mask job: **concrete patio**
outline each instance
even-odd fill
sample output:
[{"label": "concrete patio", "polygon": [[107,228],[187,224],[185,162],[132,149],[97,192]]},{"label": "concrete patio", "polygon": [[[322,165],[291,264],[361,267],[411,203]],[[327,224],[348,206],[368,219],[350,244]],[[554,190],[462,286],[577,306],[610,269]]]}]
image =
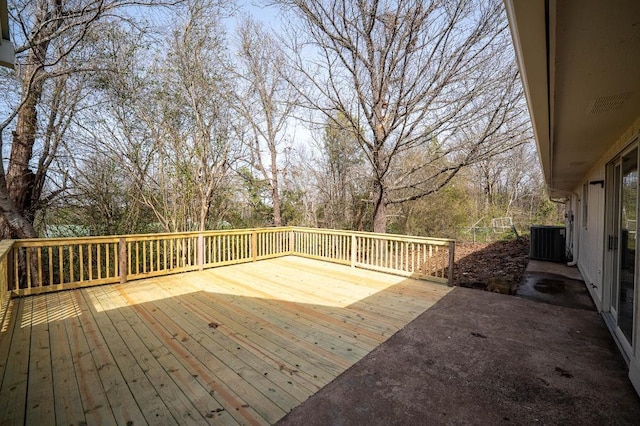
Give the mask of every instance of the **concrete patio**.
[{"label": "concrete patio", "polygon": [[[463,288],[456,288],[435,305],[279,421],[281,425],[480,424],[637,424],[640,417],[640,400],[628,378],[626,366],[602,318],[592,306],[578,303],[579,308],[563,306],[534,298],[528,299]],[[537,265],[529,269],[528,278],[533,274],[565,274],[568,279],[580,278],[559,264]]]}]

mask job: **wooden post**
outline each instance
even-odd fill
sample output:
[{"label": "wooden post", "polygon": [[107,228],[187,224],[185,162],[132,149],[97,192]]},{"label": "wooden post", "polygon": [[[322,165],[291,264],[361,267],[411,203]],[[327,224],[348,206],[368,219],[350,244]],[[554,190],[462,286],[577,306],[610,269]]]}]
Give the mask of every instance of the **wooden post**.
[{"label": "wooden post", "polygon": [[11,240],[6,240],[1,242],[0,243],[0,250],[2,254],[0,258],[1,265],[0,270],[3,274],[0,278],[0,307],[4,306],[4,304],[11,296],[11,285],[13,276],[11,272],[13,265],[13,247],[12,249],[13,241]]},{"label": "wooden post", "polygon": [[257,231],[253,230],[251,236],[251,253],[252,261],[255,262],[257,261]]},{"label": "wooden post", "polygon": [[15,284],[15,277],[17,273],[14,267],[15,262],[14,258],[16,255],[16,250],[13,246],[13,240],[7,240],[11,246],[7,254],[7,291],[19,290]]},{"label": "wooden post", "polygon": [[351,268],[355,268],[356,263],[357,251],[357,238],[355,234],[351,234]]},{"label": "wooden post", "polygon": [[1,273],[2,271],[2,275],[0,278],[0,307],[4,307],[4,303],[9,297],[9,282],[8,278],[9,274],[9,252],[0,259],[1,264],[0,269]]},{"label": "wooden post", "polygon": [[455,250],[455,241],[450,241],[449,244],[449,255],[448,278],[448,286],[451,286],[450,287],[454,285],[454,272]]},{"label": "wooden post", "polygon": [[204,238],[202,234],[198,234],[197,245],[197,256],[198,268],[201,272],[203,270],[204,262]]},{"label": "wooden post", "polygon": [[119,238],[118,246],[119,254],[118,252],[119,260],[119,269],[120,283],[123,284],[127,282],[128,260],[127,245],[124,237]]},{"label": "wooden post", "polygon": [[290,230],[292,231],[289,231],[289,253],[287,253],[291,255],[295,254],[295,234],[294,230]]}]

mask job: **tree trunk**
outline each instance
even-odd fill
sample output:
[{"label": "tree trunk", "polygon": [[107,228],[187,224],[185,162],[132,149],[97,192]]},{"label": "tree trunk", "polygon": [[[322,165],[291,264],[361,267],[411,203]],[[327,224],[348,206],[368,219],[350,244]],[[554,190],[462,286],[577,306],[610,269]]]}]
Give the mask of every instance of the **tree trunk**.
[{"label": "tree trunk", "polygon": [[[44,41],[34,44],[27,55],[22,83],[22,92],[25,100],[17,114],[17,124],[13,136],[11,151],[7,172],[0,192],[0,206],[4,220],[0,222],[0,232],[13,238],[32,238],[37,236],[33,227],[36,205],[41,195],[34,193],[35,175],[29,167],[33,154],[37,131],[37,107],[42,95],[44,84],[42,63],[44,63],[50,42],[44,33]],[[38,29],[49,19],[46,1],[38,4],[35,16],[34,29]],[[60,3],[56,1],[56,7],[61,8]],[[50,31],[54,31],[57,27],[53,26]]]},{"label": "tree trunk", "polygon": [[[12,200],[19,211],[27,216],[32,216],[32,207],[34,203],[33,190],[35,174],[28,166],[33,154],[37,128],[37,112],[36,107],[41,97],[43,85],[41,81],[35,83],[29,91],[29,87],[23,87],[23,91],[27,91],[27,99],[18,113],[16,129],[13,134],[11,153],[6,179],[7,189]],[[28,73],[34,73],[33,65],[29,64],[25,67]],[[34,217],[27,217],[31,222]]]},{"label": "tree trunk", "polygon": [[277,154],[276,149],[275,144],[270,144],[271,148],[271,189],[272,193],[273,213],[274,226],[278,227],[282,226],[281,209],[279,193],[279,183],[278,179],[277,158],[276,159]]},{"label": "tree trunk", "polygon": [[387,225],[386,204],[386,192],[382,183],[378,181],[374,181],[373,219],[373,232],[378,233],[385,233]]},{"label": "tree trunk", "polygon": [[207,202],[202,202],[200,208],[200,218],[199,231],[203,232],[206,231],[206,224],[209,212],[209,203]]},{"label": "tree trunk", "polygon": [[[43,81],[37,81],[29,88],[30,77],[39,72],[39,67],[29,61],[25,68],[25,81],[23,85],[23,91],[27,97],[17,116],[17,125],[13,135],[11,151],[7,173],[0,191],[0,207],[5,220],[0,223],[1,233],[12,238],[35,238],[36,234],[32,224],[35,215],[34,204],[39,200],[39,194],[33,194],[35,175],[29,167],[33,152],[37,129],[37,112],[36,108],[42,93]],[[33,60],[37,60],[32,50],[28,56]]]},{"label": "tree trunk", "polygon": [[4,186],[0,187],[0,238],[5,239],[15,239],[36,238],[37,236],[32,224],[18,211],[15,205],[10,198]]}]

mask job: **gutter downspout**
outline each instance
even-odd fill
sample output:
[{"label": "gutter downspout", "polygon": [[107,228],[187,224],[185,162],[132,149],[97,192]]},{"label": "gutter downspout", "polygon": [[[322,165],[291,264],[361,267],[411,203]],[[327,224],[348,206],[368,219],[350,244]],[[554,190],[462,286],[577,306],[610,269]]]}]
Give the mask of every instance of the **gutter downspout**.
[{"label": "gutter downspout", "polygon": [[[573,223],[573,237],[572,235],[573,243],[573,257],[572,261],[567,263],[567,266],[572,267],[577,265],[579,257],[579,233],[577,228],[575,225],[575,212],[572,205],[572,210],[574,218]],[[580,200],[580,194],[574,191],[558,190],[548,187],[549,192],[564,193],[568,194],[568,199],[571,203],[574,195],[579,202]],[[562,203],[563,201],[549,197],[551,201],[557,203]],[[566,204],[566,201],[563,202]]]},{"label": "gutter downspout", "polygon": [[[572,261],[567,263],[567,266],[572,267],[577,265],[579,258],[579,231],[575,225],[576,224],[575,217],[575,212],[573,208],[572,209],[574,218],[572,226],[573,226],[573,246],[574,252]],[[577,200],[579,200],[579,194],[574,192],[571,194],[576,196]]]}]

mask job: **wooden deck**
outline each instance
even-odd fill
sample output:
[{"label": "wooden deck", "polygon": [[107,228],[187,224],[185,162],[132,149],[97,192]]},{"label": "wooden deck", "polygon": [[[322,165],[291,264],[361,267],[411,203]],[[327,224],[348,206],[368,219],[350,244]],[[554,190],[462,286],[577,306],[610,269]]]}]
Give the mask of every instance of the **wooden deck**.
[{"label": "wooden deck", "polygon": [[126,283],[60,292],[11,300],[0,336],[0,424],[125,424],[272,424],[444,296],[449,290],[448,286],[295,257],[294,256]]}]

